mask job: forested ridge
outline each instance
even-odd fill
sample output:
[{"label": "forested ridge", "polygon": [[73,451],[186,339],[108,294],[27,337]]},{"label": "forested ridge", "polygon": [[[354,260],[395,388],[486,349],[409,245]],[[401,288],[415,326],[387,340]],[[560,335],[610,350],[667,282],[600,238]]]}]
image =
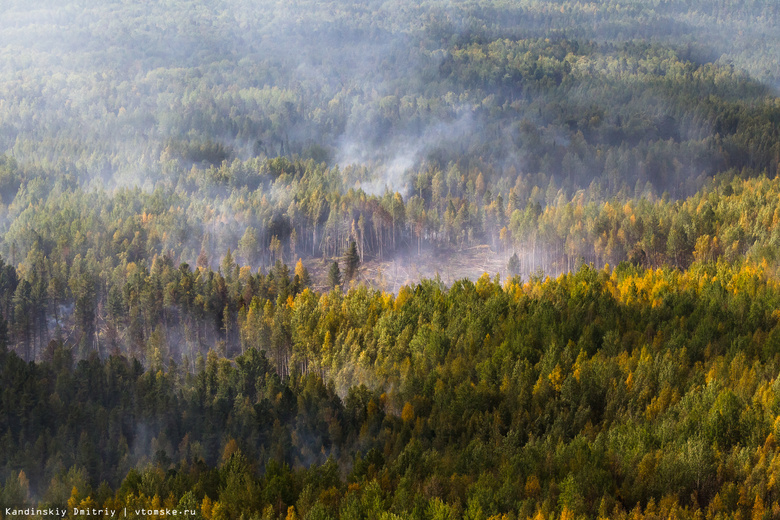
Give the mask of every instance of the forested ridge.
[{"label": "forested ridge", "polygon": [[101,2],[5,0],[0,17],[0,519],[22,517],[9,511],[67,509],[67,516],[165,518],[170,510],[209,520],[356,520],[761,519],[780,518],[780,177],[780,4],[771,0],[521,0],[427,1],[109,0]]}]

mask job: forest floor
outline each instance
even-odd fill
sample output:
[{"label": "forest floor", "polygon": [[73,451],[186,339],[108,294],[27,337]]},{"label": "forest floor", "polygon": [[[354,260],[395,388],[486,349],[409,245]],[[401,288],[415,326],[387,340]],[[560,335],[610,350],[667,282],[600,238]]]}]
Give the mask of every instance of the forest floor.
[{"label": "forest floor", "polygon": [[[361,264],[358,279],[376,288],[395,293],[404,285],[413,284],[424,278],[434,278],[438,275],[442,282],[449,287],[453,282],[466,278],[475,280],[486,272],[492,277],[499,272],[505,277],[507,261],[512,252],[495,252],[487,244],[463,249],[433,249],[421,251],[419,255],[414,251],[388,259],[370,259]],[[343,261],[335,259],[311,259],[303,261],[313,279],[313,287],[318,290],[327,290],[327,277],[330,266],[334,260],[338,260],[343,273]]]}]

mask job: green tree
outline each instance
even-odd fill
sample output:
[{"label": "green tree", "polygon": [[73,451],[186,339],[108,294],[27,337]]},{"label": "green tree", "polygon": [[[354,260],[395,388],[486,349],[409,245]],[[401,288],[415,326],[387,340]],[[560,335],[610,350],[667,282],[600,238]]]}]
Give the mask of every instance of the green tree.
[{"label": "green tree", "polygon": [[256,230],[252,227],[248,226],[238,244],[238,254],[243,262],[248,265],[253,265],[257,260],[257,253],[259,249]]},{"label": "green tree", "polygon": [[328,274],[328,286],[333,289],[341,286],[342,281],[341,276],[341,272],[337,261],[334,261],[331,265]]},{"label": "green tree", "polygon": [[515,251],[508,261],[507,266],[507,270],[511,276],[517,276],[520,272],[521,267],[519,259],[517,254]]},{"label": "green tree", "polygon": [[356,244],[353,240],[349,246],[344,258],[345,270],[344,282],[349,284],[357,274],[360,262],[360,258],[357,249]]}]

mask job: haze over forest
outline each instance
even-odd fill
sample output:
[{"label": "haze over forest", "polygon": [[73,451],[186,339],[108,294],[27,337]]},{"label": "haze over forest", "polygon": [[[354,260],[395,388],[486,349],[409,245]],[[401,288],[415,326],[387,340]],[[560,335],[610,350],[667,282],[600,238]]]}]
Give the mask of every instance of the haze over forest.
[{"label": "haze over forest", "polygon": [[[719,173],[746,168],[774,176],[778,163],[776,86],[780,77],[776,5],[771,2],[706,2],[692,8],[685,2],[530,2],[425,3],[418,6],[391,3],[255,2],[105,2],[89,7],[73,2],[7,3],[0,24],[2,43],[0,148],[13,162],[3,180],[3,257],[21,263],[39,235],[48,255],[56,248],[57,232],[24,211],[35,205],[60,207],[66,194],[116,205],[116,197],[139,186],[142,208],[175,223],[176,233],[123,222],[128,240],[141,231],[143,259],[162,253],[194,265],[202,249],[215,269],[228,249],[240,250],[242,237],[252,244],[240,263],[269,267],[276,260],[267,252],[274,235],[282,242],[278,257],[287,260],[340,257],[352,239],[359,243],[361,259],[411,261],[408,253],[429,246],[447,250],[488,244],[494,254],[535,249],[511,213],[535,204],[542,208],[581,197],[587,201],[636,196],[683,198],[693,194]],[[562,272],[579,260],[605,262],[596,251],[572,251],[568,258],[527,259],[526,275],[540,266],[550,273]],[[398,192],[405,215],[396,215],[391,199]],[[538,249],[562,249],[553,243],[557,237],[541,240]],[[142,200],[154,194],[163,199],[157,208]],[[502,208],[493,216],[489,206],[500,197]],[[88,203],[96,219],[101,204]],[[502,227],[509,238],[498,244]]]},{"label": "haze over forest", "polygon": [[780,283],[780,3],[772,0],[606,0],[334,1],[166,0],[162,1],[4,0],[0,14],[0,520],[7,508],[63,507],[104,511],[173,508],[207,520],[383,519],[524,520],[591,518],[780,518]]}]

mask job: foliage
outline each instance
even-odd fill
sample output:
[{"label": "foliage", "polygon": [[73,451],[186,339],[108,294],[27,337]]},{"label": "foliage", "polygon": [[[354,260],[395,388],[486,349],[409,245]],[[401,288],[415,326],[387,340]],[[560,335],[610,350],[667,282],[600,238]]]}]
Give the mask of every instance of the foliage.
[{"label": "foliage", "polygon": [[694,264],[687,271],[637,268],[626,263],[611,271],[583,266],[577,273],[502,285],[485,277],[474,283],[463,280],[447,290],[429,280],[393,295],[356,287],[345,293],[292,292],[261,305],[257,296],[237,324],[243,338],[247,327],[280,327],[278,332],[245,336],[272,340],[229,360],[212,351],[196,359],[194,372],[172,359],[164,367],[145,369],[139,361],[113,355],[101,360],[95,353],[76,363],[73,349],[51,341],[39,362],[25,363],[14,352],[2,351],[0,362],[4,404],[0,418],[1,460],[7,500],[25,501],[25,486],[52,504],[74,485],[78,498],[113,507],[156,503],[193,504],[206,516],[251,514],[345,516],[372,511],[415,516],[419,510],[438,517],[569,515],[624,517],[675,513],[680,517],[752,514],[756,507],[773,508],[777,391],[780,285],[761,268],[748,263],[734,267],[722,262]]},{"label": "foliage", "polygon": [[[550,0],[447,2],[264,2],[175,0],[161,3],[53,1],[36,4],[7,0],[0,16],[0,439],[0,505],[80,508],[152,512],[172,509],[211,519],[370,519],[777,518],[780,422],[780,256],[780,102],[773,87],[780,77],[779,3],[767,1]],[[440,257],[486,245],[510,276],[457,281],[423,280],[390,293],[371,287],[371,263],[434,251]]]}]

